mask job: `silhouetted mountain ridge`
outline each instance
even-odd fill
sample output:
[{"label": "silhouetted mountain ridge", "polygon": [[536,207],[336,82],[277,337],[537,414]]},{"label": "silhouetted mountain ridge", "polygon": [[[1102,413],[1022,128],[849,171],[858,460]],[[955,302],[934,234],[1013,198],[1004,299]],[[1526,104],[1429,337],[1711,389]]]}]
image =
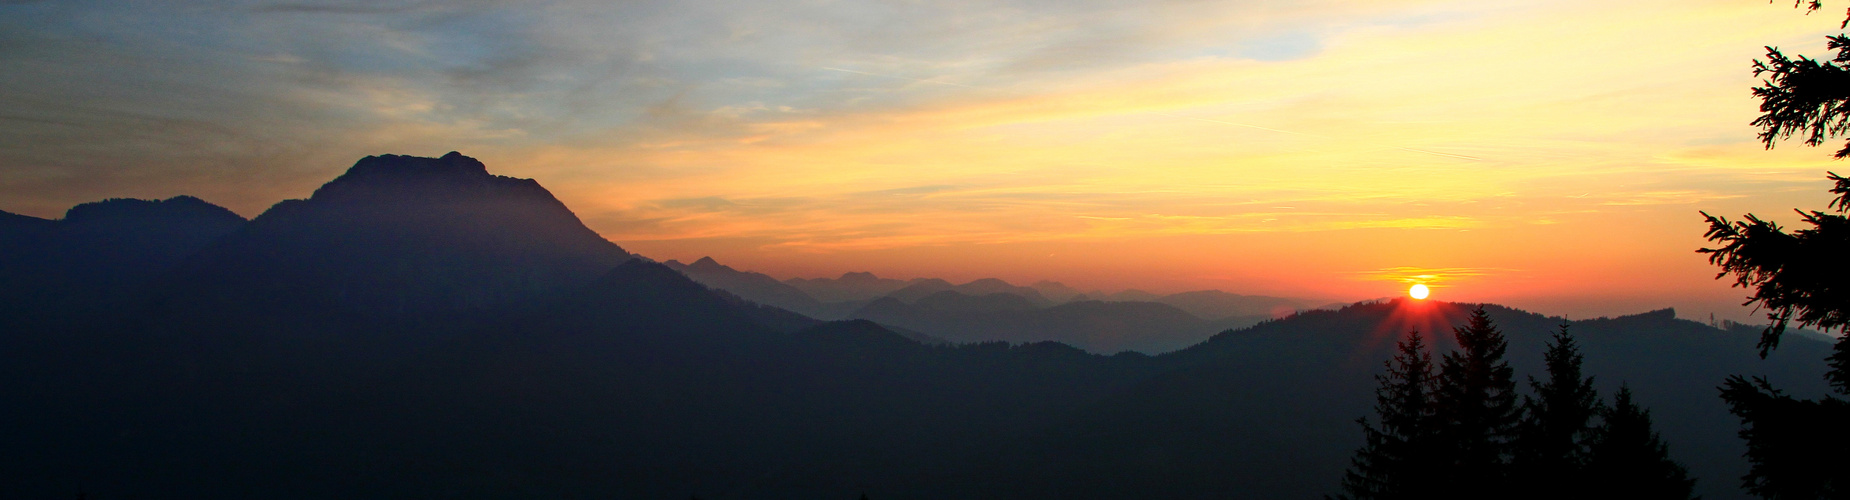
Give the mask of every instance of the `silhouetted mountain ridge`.
[{"label": "silhouetted mountain ridge", "polygon": [[381,318],[462,311],[522,300],[588,283],[631,256],[584,226],[572,212],[532,180],[488,175],[478,161],[452,152],[439,159],[389,155],[365,158],[306,200],[285,200],[182,264],[173,275],[173,287],[185,291],[169,302],[274,307],[290,303]]},{"label": "silhouetted mountain ridge", "polygon": [[[1437,350],[1450,348],[1450,329],[1475,305],[1397,300],[1291,314],[1231,332],[1173,306],[1152,302],[1076,302],[1024,309],[1031,299],[936,290],[911,302],[888,296],[863,305],[891,323],[967,321],[954,330],[1010,340],[929,346],[869,321],[822,322],[703,285],[669,266],[634,258],[590,231],[534,182],[488,175],[478,162],[453,154],[442,158],[368,157],[309,199],[286,201],[245,224],[182,200],[180,226],[138,222],[127,227],[156,229],[149,251],[110,253],[103,261],[195,251],[125,292],[124,307],[91,323],[35,322],[0,330],[0,353],[13,358],[0,367],[0,482],[22,497],[57,497],[81,489],[102,498],[345,498],[356,497],[773,498],[991,498],[1312,497],[1332,491],[1361,435],[1353,420],[1369,413],[1375,375],[1406,328],[1430,332]],[[1601,391],[1625,381],[1654,413],[1674,456],[1690,464],[1706,497],[1731,498],[1742,463],[1736,425],[1712,390],[1728,374],[1764,375],[1802,397],[1822,392],[1824,342],[1792,336],[1768,363],[1754,357],[1757,328],[1717,329],[1660,312],[1572,323]],[[1509,357],[1519,374],[1539,374],[1541,343],[1561,319],[1485,304],[1510,341]],[[1104,352],[1157,331],[1169,324],[1211,328],[1163,355],[1102,355],[1024,335],[1057,332]],[[54,235],[64,222],[0,217],[0,231]],[[51,301],[44,306],[66,318],[97,303]],[[852,272],[829,284],[893,284]],[[18,261],[6,261],[0,280],[23,280]],[[705,258],[694,265],[712,272],[724,267]],[[137,201],[104,208],[160,207]]]},{"label": "silhouetted mountain ridge", "polygon": [[[1038,290],[1043,287],[1069,298],[1084,296],[1055,282],[1043,282],[1024,288],[990,277],[958,285],[941,279],[923,278],[906,281],[883,279],[871,273],[846,273],[839,279],[793,279],[780,282],[764,274],[736,270],[705,256],[693,264],[665,263],[699,282],[755,302],[770,305],[824,319],[871,318],[923,342],[1061,341],[1097,352],[1116,352],[1127,348],[1153,354],[1184,347],[1224,329],[1241,327],[1294,310],[1290,299],[1242,296],[1215,291],[1192,292],[1166,297],[1196,309],[1195,320],[1170,314],[1170,306],[1088,304],[1071,306],[1046,299]],[[806,289],[834,298],[859,297],[863,299],[824,303],[809,297]],[[992,313],[982,317],[962,317],[975,313]],[[1222,313],[1252,312],[1241,316]]]},{"label": "silhouetted mountain ridge", "polygon": [[725,290],[751,301],[773,306],[815,317],[830,317],[824,305],[804,292],[767,275],[753,272],[743,272],[721,264],[710,257],[703,257],[692,264],[683,264],[674,260],[664,262],[667,266],[683,273],[694,280],[711,287]]},{"label": "silhouetted mountain ridge", "polygon": [[923,309],[951,312],[978,312],[1025,311],[1037,309],[1037,304],[1022,296],[1005,292],[995,292],[982,295],[970,295],[951,290],[946,290],[922,297],[913,302],[913,306]]},{"label": "silhouetted mountain ridge", "polygon": [[1216,319],[1237,316],[1265,316],[1280,317],[1297,311],[1311,308],[1309,303],[1298,299],[1263,296],[1255,296],[1235,294],[1218,290],[1200,290],[1171,294],[1154,299],[1154,301],[1173,306],[1205,319]]},{"label": "silhouetted mountain ridge", "polygon": [[850,317],[917,331],[954,342],[1006,341],[1015,343],[1058,341],[1093,352],[1106,354],[1129,350],[1152,354],[1171,351],[1195,344],[1218,332],[1255,323],[1266,317],[1232,318],[1222,321],[1206,321],[1168,305],[1150,302],[1115,302],[1081,301],[1042,308],[1012,293],[998,292],[983,296],[972,296],[951,290],[942,290],[909,303],[892,296],[880,298],[855,311]]},{"label": "silhouetted mountain ridge", "polygon": [[186,195],[163,200],[112,199],[78,205],[68,210],[63,219],[48,220],[10,214],[0,218],[0,266],[8,270],[0,276],[0,324],[48,322],[55,324],[85,323],[116,314],[143,287],[187,257],[246,224],[245,219],[228,210]]},{"label": "silhouetted mountain ridge", "polygon": [[825,303],[864,303],[905,287],[918,280],[904,280],[881,278],[870,272],[846,272],[836,279],[824,278],[792,278],[784,282]]},{"label": "silhouetted mountain ridge", "polygon": [[8,212],[0,211],[0,231],[6,231],[8,235],[48,229],[55,224],[53,221],[25,215]]}]

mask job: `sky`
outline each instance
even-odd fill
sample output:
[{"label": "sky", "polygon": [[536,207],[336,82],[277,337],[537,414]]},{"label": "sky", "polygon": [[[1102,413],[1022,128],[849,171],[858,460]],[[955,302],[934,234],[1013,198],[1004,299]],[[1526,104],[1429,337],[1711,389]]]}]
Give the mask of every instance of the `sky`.
[{"label": "sky", "polygon": [[688,261],[704,256],[780,278],[834,276],[853,270],[903,278],[1055,280],[1084,289],[1207,290],[1347,301],[1399,295],[1414,281],[1430,285],[1435,299],[1494,302],[1576,319],[1673,307],[1685,318],[1757,319],[1702,256],[1703,210],[1732,217],[1752,212],[1792,225],[1794,208],[1824,209],[1831,151],[1789,143],[1768,151],[1755,139],[1752,62],[1769,45],[1817,57],[1841,19],[1754,0],[1291,1],[507,1],[0,1],[0,210],[54,219],[74,204],[108,198],[195,195],[252,218],[282,199],[302,198],[365,155],[465,153],[501,175],[537,179],[604,237],[645,256]]}]

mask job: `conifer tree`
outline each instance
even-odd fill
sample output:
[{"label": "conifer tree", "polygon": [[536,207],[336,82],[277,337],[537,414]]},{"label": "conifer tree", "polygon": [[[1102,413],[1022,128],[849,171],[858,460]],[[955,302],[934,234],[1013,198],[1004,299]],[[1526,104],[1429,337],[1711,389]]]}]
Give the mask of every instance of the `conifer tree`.
[{"label": "conifer tree", "polygon": [[[1797,211],[1809,228],[1788,233],[1777,224],[1750,214],[1736,222],[1702,212],[1710,225],[1706,238],[1723,246],[1698,250],[1723,270],[1716,278],[1734,275],[1735,285],[1755,291],[1747,302],[1768,311],[1769,326],[1764,330],[1758,348],[1763,359],[1776,347],[1788,324],[1850,333],[1850,292],[1842,285],[1850,280],[1850,263],[1843,258],[1850,245],[1850,179],[1827,171],[1827,178],[1836,184],[1830,192],[1837,197],[1827,206],[1839,212]],[[1850,85],[1850,35],[1827,36],[1827,48],[1838,52],[1831,60],[1789,57],[1774,47],[1767,47],[1768,61],[1754,60],[1753,73],[1767,78],[1752,92],[1761,99],[1762,114],[1751,123],[1761,128],[1759,139],[1770,150],[1778,141],[1802,135],[1807,146],[1820,146],[1825,140],[1850,135],[1850,94],[1843,90]],[[1850,142],[1834,156],[1839,159],[1850,157]],[[1805,5],[1812,11],[1822,8],[1822,1],[1812,0]],[[1850,13],[1839,27],[1850,27]]]},{"label": "conifer tree", "polygon": [[[1812,210],[1804,219],[1814,227],[1787,233],[1774,224],[1748,215],[1747,220],[1727,227],[1725,219],[1712,218],[1709,237],[1727,246],[1703,250],[1712,254],[1711,261],[1737,277],[1737,285],[1756,289],[1748,303],[1771,310],[1772,323],[1763,333],[1759,347],[1762,358],[1776,346],[1788,320],[1826,330],[1850,331],[1850,304],[1843,284],[1850,280],[1850,267],[1842,257],[1850,246],[1850,218],[1840,214],[1850,211],[1850,179],[1833,174],[1836,215]],[[1746,441],[1751,468],[1741,484],[1750,493],[1767,499],[1850,498],[1850,437],[1850,402],[1829,395],[1815,400],[1800,400],[1781,392],[1764,379],[1749,380],[1737,375],[1725,381],[1720,395],[1743,424],[1738,435]],[[1850,395],[1850,334],[1837,340],[1833,354],[1826,358],[1826,379],[1837,394]],[[1844,54],[1850,54],[1850,45],[1843,45]]]},{"label": "conifer tree", "polygon": [[1464,496],[1479,496],[1506,489],[1512,445],[1520,418],[1513,372],[1504,358],[1508,343],[1480,306],[1472,314],[1465,327],[1453,328],[1459,349],[1445,355],[1441,364],[1436,408],[1440,417],[1445,471],[1455,492]]},{"label": "conifer tree", "polygon": [[1728,378],[1722,389],[1722,396],[1734,414],[1742,420],[1742,429],[1737,434],[1747,442],[1747,457],[1751,465],[1748,474],[1742,477],[1742,487],[1751,494],[1768,499],[1843,499],[1850,498],[1850,445],[1850,431],[1844,424],[1850,421],[1850,401],[1828,396],[1815,400],[1800,400],[1775,389],[1764,378],[1755,378],[1752,382],[1738,375]]},{"label": "conifer tree", "polygon": [[1667,446],[1652,428],[1649,411],[1634,404],[1630,389],[1622,385],[1615,397],[1613,406],[1602,413],[1603,420],[1589,448],[1588,477],[1598,496],[1613,498],[1686,500],[1691,498],[1694,482],[1683,466],[1670,458]]},{"label": "conifer tree", "polygon": [[1564,322],[1548,346],[1544,356],[1548,379],[1540,382],[1531,376],[1528,381],[1535,395],[1523,397],[1523,419],[1519,428],[1512,464],[1517,484],[1530,496],[1537,498],[1559,498],[1594,492],[1578,487],[1585,472],[1590,441],[1594,436],[1594,419],[1602,410],[1591,376],[1582,378],[1582,354]]},{"label": "conifer tree", "polygon": [[1420,498],[1428,496],[1436,484],[1432,465],[1435,449],[1437,428],[1434,424],[1432,404],[1436,380],[1432,359],[1418,330],[1408,332],[1406,339],[1397,343],[1398,353],[1386,365],[1387,373],[1375,376],[1378,382],[1376,412],[1380,419],[1379,424],[1371,424],[1366,417],[1359,419],[1365,435],[1365,444],[1352,459],[1352,466],[1343,479],[1343,493],[1339,498],[1364,499]]},{"label": "conifer tree", "polygon": [[[1850,333],[1850,266],[1844,257],[1850,247],[1850,179],[1827,171],[1835,198],[1826,207],[1837,211],[1798,211],[1807,227],[1789,232],[1773,222],[1749,214],[1737,222],[1703,213],[1711,225],[1706,237],[1722,247],[1701,249],[1723,272],[1716,277],[1735,276],[1735,285],[1754,290],[1747,303],[1768,311],[1769,323],[1758,346],[1763,359],[1776,347],[1789,324]],[[1745,490],[1763,498],[1850,498],[1850,402],[1833,396],[1804,401],[1782,393],[1764,379],[1749,380],[1738,375],[1729,378],[1721,388],[1722,398],[1743,422],[1739,434],[1747,443],[1751,472],[1742,478]],[[1767,77],[1753,92],[1761,101],[1762,115],[1754,120],[1761,142],[1770,149],[1779,141],[1801,135],[1809,147],[1850,134],[1850,94],[1843,91],[1850,82],[1850,35],[1827,36],[1826,48],[1837,52],[1830,60],[1792,57],[1769,45],[1766,61],[1754,60],[1754,74]],[[1850,395],[1850,334],[1837,341],[1825,377],[1839,395]],[[1820,0],[1794,3],[1814,12],[1824,6]],[[1849,143],[1834,155],[1839,159],[1850,157]],[[1839,28],[1850,26],[1848,13]]]},{"label": "conifer tree", "polygon": [[1825,376],[1826,380],[1838,394],[1850,396],[1850,333],[1839,339],[1834,345],[1832,355],[1826,358],[1828,369]]}]

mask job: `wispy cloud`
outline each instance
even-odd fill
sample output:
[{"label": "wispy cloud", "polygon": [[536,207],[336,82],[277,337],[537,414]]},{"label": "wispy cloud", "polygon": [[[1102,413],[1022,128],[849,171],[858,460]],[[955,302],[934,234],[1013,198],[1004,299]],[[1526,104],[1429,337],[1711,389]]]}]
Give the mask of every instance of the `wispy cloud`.
[{"label": "wispy cloud", "polygon": [[1422,284],[1435,288],[1450,286],[1462,281],[1484,278],[1506,276],[1522,272],[1516,269],[1459,267],[1441,268],[1428,268],[1399,266],[1366,271],[1358,271],[1351,273],[1362,279],[1376,281],[1392,281],[1409,285]]},{"label": "wispy cloud", "polygon": [[1676,205],[1693,205],[1705,201],[1741,198],[1747,196],[1743,194],[1725,194],[1703,191],[1651,191],[1632,194],[1625,196],[1621,199],[1616,199],[1604,202],[1603,205],[1614,206]]},{"label": "wispy cloud", "polygon": [[[1113,247],[1111,257],[1072,257],[1072,266],[1156,260],[1201,268],[1176,275],[1269,275],[1225,254],[1266,255],[1293,280],[1430,259],[1559,271],[1570,261],[1664,273],[1701,229],[1673,227],[1698,208],[1782,213],[1832,165],[1828,157],[1799,147],[1765,151],[1752,141],[1749,61],[1761,46],[1818,47],[1830,24],[1753,1],[1643,2],[1418,0],[1266,2],[849,2],[594,0],[317,2],[168,2],[0,2],[0,209],[53,216],[72,204],[108,197],[197,194],[251,215],[283,198],[303,196],[361,156],[382,153],[437,154],[456,149],[482,158],[499,173],[540,179],[607,237],[648,247],[769,255],[901,255],[900,249],[988,245],[964,261],[925,252],[903,258],[966,265],[1011,250],[1068,256]],[[1585,251],[1574,237],[1602,241],[1600,252]]]}]

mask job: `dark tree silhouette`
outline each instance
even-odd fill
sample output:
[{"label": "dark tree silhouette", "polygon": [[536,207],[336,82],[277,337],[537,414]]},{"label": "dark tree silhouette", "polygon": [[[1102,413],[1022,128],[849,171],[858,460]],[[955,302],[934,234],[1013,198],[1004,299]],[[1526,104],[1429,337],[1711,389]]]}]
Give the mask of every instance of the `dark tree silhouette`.
[{"label": "dark tree silhouette", "polygon": [[[1749,214],[1737,223],[1703,212],[1710,226],[1706,236],[1721,247],[1699,249],[1723,270],[1716,277],[1735,276],[1735,285],[1755,290],[1747,303],[1766,309],[1771,324],[1764,330],[1758,348],[1763,359],[1776,347],[1789,323],[1850,333],[1850,240],[1850,179],[1827,171],[1836,198],[1828,206],[1838,213],[1798,211],[1809,227],[1789,233],[1773,223]],[[1721,396],[1743,423],[1738,435],[1747,441],[1751,470],[1742,479],[1743,489],[1762,498],[1850,498],[1850,404],[1830,396],[1814,401],[1794,399],[1771,386],[1763,377],[1750,381],[1738,375],[1727,379],[1721,389]],[[1850,130],[1850,37],[1841,34],[1828,37],[1827,47],[1838,52],[1830,61],[1788,57],[1776,48],[1767,47],[1767,61],[1754,61],[1754,74],[1768,77],[1753,93],[1762,100],[1761,115],[1752,123],[1762,129],[1758,137],[1768,147],[1803,132],[1805,145],[1815,146]],[[1836,344],[1825,376],[1837,393],[1850,395],[1850,335],[1843,335]],[[1850,156],[1850,144],[1835,154],[1838,159]],[[1819,10],[1821,2],[1804,3],[1811,10]],[[1840,28],[1850,25],[1849,13]]]},{"label": "dark tree silhouette", "polygon": [[1356,453],[1342,483],[1342,499],[1458,498],[1571,498],[1580,496],[1626,498],[1690,498],[1694,483],[1683,466],[1669,459],[1667,446],[1652,428],[1649,412],[1634,403],[1630,389],[1622,386],[1611,409],[1601,404],[1590,377],[1583,376],[1580,348],[1564,322],[1544,353],[1548,379],[1529,378],[1534,392],[1518,408],[1512,370],[1504,359],[1506,340],[1482,308],[1474,311],[1464,327],[1454,329],[1459,349],[1444,355],[1437,372],[1418,332],[1411,332],[1378,380],[1376,411],[1379,425],[1360,418],[1366,442]]},{"label": "dark tree silhouette", "polygon": [[1702,212],[1710,226],[1705,236],[1722,246],[1697,250],[1709,254],[1710,262],[1723,268],[1716,278],[1734,275],[1737,286],[1755,290],[1748,303],[1767,309],[1771,324],[1763,333],[1759,346],[1762,358],[1777,345],[1789,322],[1797,321],[1798,326],[1850,332],[1850,259],[1850,220],[1843,213],[1850,210],[1850,179],[1831,173],[1827,176],[1836,183],[1831,192],[1840,196],[1830,204],[1839,214],[1818,211],[1800,212],[1809,228],[1787,233],[1775,223],[1747,214],[1743,220],[1731,222],[1725,218]]},{"label": "dark tree silhouette", "polygon": [[[1759,346],[1762,358],[1775,347],[1789,322],[1796,321],[1799,326],[1850,332],[1850,264],[1843,257],[1850,254],[1850,222],[1842,214],[1850,209],[1850,179],[1827,172],[1827,176],[1837,184],[1831,192],[1840,196],[1829,205],[1840,214],[1799,211],[1811,228],[1787,233],[1777,225],[1750,214],[1736,222],[1703,212],[1710,226],[1706,238],[1723,246],[1698,250],[1710,254],[1710,262],[1723,268],[1717,278],[1734,274],[1737,286],[1755,289],[1748,302],[1767,310],[1771,325],[1764,331]],[[1759,139],[1769,149],[1782,140],[1801,134],[1805,144],[1812,147],[1850,132],[1850,64],[1850,35],[1827,36],[1827,48],[1838,52],[1832,60],[1816,60],[1802,56],[1790,57],[1775,47],[1767,46],[1767,60],[1754,60],[1753,73],[1766,79],[1752,91],[1761,99],[1760,115],[1751,123],[1760,128]],[[1820,10],[1823,3],[1815,0],[1794,2],[1810,11]],[[1850,156],[1850,142],[1834,154],[1839,159]],[[1839,27],[1850,26],[1850,12]]]},{"label": "dark tree silhouette", "polygon": [[1669,457],[1668,447],[1652,427],[1649,411],[1634,403],[1630,389],[1622,385],[1615,397],[1612,407],[1602,412],[1603,421],[1590,445],[1587,475],[1598,496],[1613,498],[1658,499],[1691,499],[1695,480],[1689,477],[1686,469]]},{"label": "dark tree silhouette", "polygon": [[1440,432],[1446,458],[1445,468],[1452,487],[1468,495],[1506,489],[1512,447],[1520,417],[1513,372],[1504,358],[1508,343],[1481,307],[1472,313],[1466,326],[1453,329],[1459,349],[1444,356],[1440,368],[1437,408],[1442,426]]},{"label": "dark tree silhouette", "polygon": [[1567,324],[1563,322],[1544,355],[1548,378],[1543,382],[1529,376],[1529,383],[1535,395],[1523,397],[1523,416],[1512,461],[1516,482],[1535,498],[1563,498],[1576,494],[1593,493],[1579,486],[1586,469],[1589,443],[1595,434],[1594,417],[1603,411],[1591,378],[1582,376],[1582,356]]},{"label": "dark tree silhouette", "polygon": [[[1841,90],[1850,85],[1850,68],[1843,64],[1850,61],[1850,37],[1841,34],[1827,37],[1827,48],[1839,51],[1832,60],[1818,60],[1801,56],[1789,57],[1776,48],[1767,47],[1767,60],[1754,62],[1754,75],[1767,77],[1762,86],[1753,88],[1754,95],[1762,100],[1762,114],[1751,123],[1760,128],[1759,137],[1770,149],[1777,141],[1801,134],[1807,146],[1818,146],[1829,138],[1841,135],[1850,130],[1850,94]],[[1835,153],[1836,158],[1850,157],[1850,143]]]},{"label": "dark tree silhouette", "polygon": [[[1845,429],[1846,422],[1850,422],[1850,404],[1840,399],[1827,397],[1817,401],[1796,399],[1772,387],[1765,379],[1757,378],[1752,381],[1734,375],[1723,386],[1723,398],[1730,406],[1732,412],[1743,420],[1743,427],[1739,434],[1747,443],[1751,470],[1742,479],[1742,487],[1752,494],[1769,499],[1807,499],[1850,498],[1850,444],[1850,432]],[[1840,341],[1838,353],[1842,354],[1845,343]]]},{"label": "dark tree silhouette", "polygon": [[[1841,34],[1827,37],[1827,48],[1839,51],[1837,57],[1827,62],[1803,57],[1791,58],[1775,47],[1766,46],[1768,61],[1754,61],[1754,75],[1767,75],[1762,87],[1754,87],[1754,94],[1762,99],[1762,115],[1751,123],[1761,128],[1760,139],[1769,149],[1779,140],[1786,139],[1803,132],[1807,146],[1818,146],[1828,139],[1850,131],[1850,94],[1843,91],[1850,86],[1850,68],[1842,64],[1850,61],[1850,39]],[[1795,2],[1794,7],[1803,6],[1809,12],[1823,8],[1821,0],[1800,0]],[[1850,143],[1834,155],[1840,159],[1850,155]],[[1850,27],[1850,10],[1839,27]]]},{"label": "dark tree silhouette", "polygon": [[[1824,375],[1830,384],[1839,394],[1850,395],[1850,343],[1842,339],[1834,345],[1834,353],[1826,359],[1830,370]],[[1850,335],[1846,335],[1845,339],[1850,339]]]},{"label": "dark tree silhouette", "polygon": [[1433,467],[1437,438],[1432,405],[1436,381],[1432,359],[1418,330],[1408,332],[1406,339],[1397,343],[1398,353],[1386,365],[1387,373],[1375,376],[1378,382],[1376,412],[1380,419],[1379,424],[1371,424],[1366,417],[1357,420],[1364,430],[1366,444],[1357,451],[1343,480],[1343,494],[1337,498],[1359,499],[1417,498],[1427,496],[1438,483]]}]

